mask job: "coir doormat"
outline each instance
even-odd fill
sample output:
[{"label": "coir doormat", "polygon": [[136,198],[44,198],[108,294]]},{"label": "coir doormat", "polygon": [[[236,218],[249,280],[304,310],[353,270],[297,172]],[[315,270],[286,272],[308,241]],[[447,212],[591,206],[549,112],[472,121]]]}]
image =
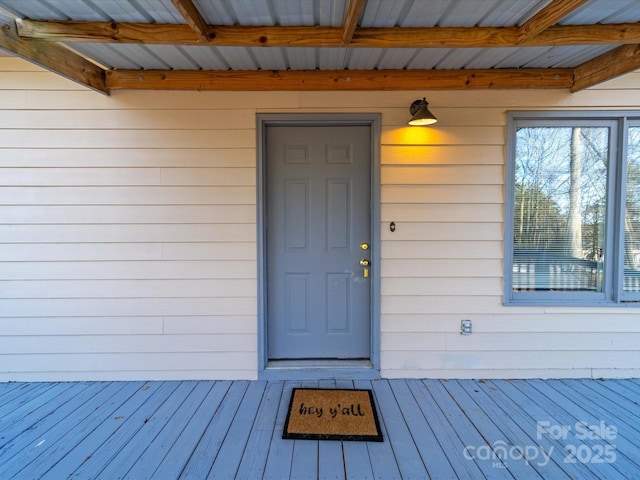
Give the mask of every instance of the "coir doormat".
[{"label": "coir doormat", "polygon": [[289,409],[284,427],[283,438],[290,439],[336,440],[361,441],[383,441],[378,418],[371,390],[326,389],[294,388],[292,392]]}]

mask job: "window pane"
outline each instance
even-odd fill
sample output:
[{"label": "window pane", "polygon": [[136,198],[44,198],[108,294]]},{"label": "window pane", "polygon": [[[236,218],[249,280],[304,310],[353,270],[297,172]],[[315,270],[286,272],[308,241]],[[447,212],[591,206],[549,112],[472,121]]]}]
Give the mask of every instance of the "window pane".
[{"label": "window pane", "polygon": [[516,138],[515,198],[513,244],[513,291],[603,291],[603,260],[609,132],[607,127],[527,127],[518,129]]},{"label": "window pane", "polygon": [[628,143],[626,207],[626,212],[624,228],[624,292],[640,292],[640,127],[629,128]]}]

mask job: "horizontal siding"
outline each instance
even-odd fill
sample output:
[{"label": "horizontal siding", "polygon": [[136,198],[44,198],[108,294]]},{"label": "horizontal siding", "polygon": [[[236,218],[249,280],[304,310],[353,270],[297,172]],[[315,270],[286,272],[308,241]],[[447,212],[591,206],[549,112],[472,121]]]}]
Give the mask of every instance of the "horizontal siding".
[{"label": "horizontal siding", "polygon": [[255,207],[247,205],[202,206],[198,205],[182,206],[163,205],[149,206],[47,206],[40,206],[36,209],[31,206],[4,206],[0,212],[0,222],[7,225],[18,224],[141,224],[148,223],[152,224],[167,223],[173,224],[182,223],[192,224],[211,223],[221,224],[230,223],[255,223]]},{"label": "horizontal siding", "polygon": [[407,166],[397,166],[391,167],[385,166],[382,170],[382,181],[384,184],[403,185],[428,185],[432,184],[439,185],[502,185],[502,166],[498,165],[490,166],[463,165],[429,166],[425,167]]},{"label": "horizontal siding", "polygon": [[471,223],[494,222],[502,220],[502,206],[498,205],[478,204],[475,203],[471,204],[445,204],[427,205],[423,204],[383,205],[381,215],[383,222],[389,221],[400,222],[442,222]]},{"label": "horizontal siding", "polygon": [[63,189],[59,186],[37,186],[3,187],[0,191],[0,205],[63,205],[67,206],[72,205],[172,205],[250,205],[255,204],[255,186],[148,186],[142,190],[139,186],[67,186]]},{"label": "horizontal siding", "polygon": [[187,149],[197,145],[201,148],[213,148],[217,146],[224,148],[246,148],[255,146],[255,129],[237,130],[232,129],[186,130],[165,130],[139,129],[135,130],[97,129],[73,129],[69,130],[59,129],[0,129],[0,144],[12,148],[109,148],[116,144],[120,148],[182,148]]},{"label": "horizontal siding", "polygon": [[231,322],[234,315],[250,315],[256,313],[256,302],[237,295],[223,298],[209,297],[187,297],[176,291],[174,297],[154,298],[129,298],[125,297],[97,298],[69,298],[63,297],[55,298],[3,299],[2,314],[16,318],[23,317],[48,317],[76,315],[85,317],[93,315],[97,312],[105,316],[134,316],[187,315],[200,316],[215,312],[220,315],[228,315]]},{"label": "horizontal siding", "polygon": [[426,277],[412,278],[407,277],[391,278],[385,278],[381,288],[383,296],[438,296],[447,295],[453,292],[464,290],[467,296],[477,296],[494,295],[499,294],[502,290],[502,283],[497,279],[492,279],[473,277],[469,276],[462,279],[457,277],[451,278],[445,278],[441,277],[433,278]]},{"label": "horizontal siding", "polygon": [[234,315],[231,323],[228,316],[221,315],[215,316],[209,315],[196,317],[184,316],[161,317],[163,316],[107,317],[96,316],[88,317],[67,317],[21,318],[3,317],[0,321],[0,334],[15,337],[40,336],[54,337],[61,336],[76,336],[127,335],[154,335],[215,334],[255,334],[255,315]]},{"label": "horizontal siding", "polygon": [[87,261],[75,262],[68,261],[50,262],[6,262],[0,272],[0,279],[15,280],[26,280],[43,279],[47,280],[76,279],[119,279],[123,280],[150,279],[168,279],[255,278],[255,261],[223,260],[218,261],[200,260],[178,261],[111,261],[91,262]]},{"label": "horizontal siding", "polygon": [[126,244],[114,243],[25,243],[3,244],[0,254],[0,261],[78,261],[141,260],[145,261],[152,260],[255,260],[256,256],[255,245],[249,242],[203,242],[186,245],[182,243],[170,243],[130,243]]},{"label": "horizontal siding", "polygon": [[475,223],[472,230],[466,223],[446,222],[408,222],[402,224],[400,229],[397,225],[395,232],[390,232],[386,225],[383,225],[382,232],[382,239],[386,241],[404,241],[419,240],[428,241],[432,240],[441,241],[459,240],[463,241],[468,240],[503,240],[503,229],[502,222],[495,222]]},{"label": "horizontal siding", "polygon": [[39,149],[21,148],[3,148],[7,155],[2,164],[7,167],[86,168],[148,168],[217,168],[221,167],[252,168],[255,164],[255,150],[251,148],[198,148],[194,146],[190,148],[168,148],[162,149],[146,148],[124,149],[115,145],[107,149],[77,148]]},{"label": "horizontal siding", "polygon": [[427,184],[423,185],[413,184],[402,184],[400,185],[385,185],[381,190],[382,203],[386,205],[397,204],[412,204],[422,203],[435,204],[468,204],[472,203],[491,204],[502,204],[503,198],[503,189],[501,185],[475,185],[471,184],[455,185],[439,185]]},{"label": "horizontal siding", "polygon": [[[255,113],[302,113],[347,112],[382,113],[381,178],[381,358],[383,376],[484,378],[617,376],[640,375],[637,360],[640,325],[637,308],[503,307],[502,300],[506,111],[525,109],[640,109],[637,72],[573,95],[562,90],[429,92],[428,100],[440,123],[430,128],[407,128],[408,105],[425,92],[383,92],[371,103],[371,92],[119,92],[102,96],[14,58],[0,58],[0,376],[0,380],[255,378],[257,374],[258,337]],[[473,335],[463,337],[459,332],[461,319],[473,320]]]},{"label": "horizontal siding", "polygon": [[80,130],[84,131],[105,130],[115,131],[122,130],[132,131],[159,130],[171,130],[173,135],[180,131],[185,129],[185,125],[193,125],[193,130],[197,131],[220,130],[245,130],[254,128],[255,120],[250,109],[212,109],[195,111],[191,110],[168,109],[123,110],[80,110],[69,116],[61,116],[54,110],[8,110],[0,119],[0,128],[12,130],[18,129],[41,130]]},{"label": "horizontal siding", "polygon": [[445,126],[429,129],[422,129],[418,130],[403,126],[400,128],[388,126],[383,128],[382,133],[382,143],[385,145],[421,145],[425,144],[438,145],[464,145],[466,146],[479,144],[484,145],[503,145],[504,139],[504,127],[480,126],[471,126],[467,127],[457,126]]},{"label": "horizontal siding", "polygon": [[426,258],[502,258],[502,244],[499,242],[484,241],[480,240],[472,241],[458,241],[454,242],[442,241],[400,241],[391,243],[384,251],[384,258],[407,258],[411,259]]},{"label": "horizontal siding", "polygon": [[[539,309],[531,310],[518,309],[514,312],[508,310],[500,314],[476,314],[472,316],[474,334],[490,334],[495,335],[499,338],[502,333],[519,333],[523,334],[536,333],[550,334],[561,337],[566,333],[629,333],[634,336],[637,331],[637,313],[626,311],[619,311],[609,312],[600,310],[597,314],[587,315],[570,311],[564,312],[562,317],[546,314]],[[460,316],[456,314],[443,314],[431,317],[420,313],[415,314],[387,314],[383,319],[381,328],[384,333],[405,333],[409,332],[422,333],[454,333],[460,336]],[[601,317],[606,313],[607,326],[603,328]]]},{"label": "horizontal siding", "polygon": [[500,161],[503,151],[503,147],[499,145],[476,145],[472,146],[462,145],[428,145],[383,145],[381,149],[384,165],[401,165],[406,166],[419,165],[451,165],[455,166],[468,165],[501,165]]},{"label": "horizontal siding", "polygon": [[[638,309],[632,307],[592,308],[504,307],[502,303],[503,281],[504,207],[506,112],[510,110],[531,109],[633,108],[640,105],[640,92],[632,87],[632,82],[618,80],[608,89],[604,87],[572,95],[561,91],[435,92],[429,93],[429,103],[440,122],[430,128],[416,129],[405,126],[406,114],[404,108],[387,115],[396,101],[394,95],[381,95],[379,102],[383,107],[382,166],[382,237],[381,288],[382,374],[391,377],[417,376],[421,377],[478,378],[637,376],[640,372],[637,363],[640,322],[636,321]],[[314,107],[329,98],[329,94],[321,92],[305,98],[305,104]],[[473,335],[460,335],[461,319],[473,320]],[[358,94],[343,98],[343,105],[357,107]],[[389,222],[395,222],[395,232],[388,229]]]},{"label": "horizontal siding", "polygon": [[385,350],[382,354],[382,360],[389,370],[390,376],[397,376],[398,371],[405,369],[421,369],[428,370],[438,366],[451,369],[469,370],[476,369],[493,370],[500,375],[503,368],[513,371],[520,369],[532,369],[533,365],[540,372],[537,376],[546,376],[541,372],[548,372],[549,376],[555,369],[565,370],[578,369],[606,368],[611,369],[620,368],[620,364],[632,366],[637,359],[637,351],[629,350],[624,351],[590,350],[584,349],[574,353],[564,349],[557,350],[511,351],[443,351],[426,349],[408,351],[404,349],[399,351],[391,350]]},{"label": "horizontal siding", "polygon": [[146,279],[142,280],[130,280],[124,283],[120,280],[62,280],[50,281],[44,280],[0,281],[0,298],[44,298],[48,299],[65,298],[158,298],[174,296],[178,290],[181,297],[190,298],[201,298],[205,297],[222,298],[233,296],[253,297],[257,288],[255,280],[226,278],[205,280],[185,279],[157,280]]},{"label": "horizontal siding", "polygon": [[166,103],[163,95],[102,97],[38,69],[8,71],[0,68],[0,97],[14,100],[0,100],[0,158],[0,339],[0,380],[24,379],[255,378],[257,371],[255,100],[241,107],[217,94],[206,102],[179,94]]},{"label": "horizontal siding", "polygon": [[49,224],[46,229],[36,225],[0,225],[0,237],[9,243],[22,242],[28,243],[57,242],[71,243],[78,242],[98,243],[109,242],[125,243],[154,242],[178,242],[182,241],[193,242],[217,242],[242,241],[255,242],[256,229],[254,224],[233,224],[226,224],[223,229],[211,224],[157,224],[135,225],[103,225],[99,224],[83,225],[55,225]]},{"label": "horizontal siding", "polygon": [[389,351],[422,351],[426,349],[439,351],[482,352],[511,351],[528,352],[542,351],[540,345],[544,344],[544,351],[607,351],[611,350],[635,352],[640,338],[640,334],[616,333],[566,333],[562,335],[551,337],[545,333],[531,332],[505,333],[500,336],[490,333],[479,333],[468,336],[452,333],[440,334],[411,332],[387,334],[387,338]]},{"label": "horizontal siding", "polygon": [[0,349],[6,354],[26,354],[30,355],[45,354],[94,354],[131,353],[135,354],[158,353],[207,352],[213,350],[220,352],[252,352],[256,341],[255,335],[229,334],[222,334],[206,335],[198,334],[196,335],[179,335],[174,337],[167,335],[140,335],[58,336],[55,343],[50,343],[43,347],[36,337],[28,337],[0,338]]},{"label": "horizontal siding", "polygon": [[6,355],[3,365],[10,373],[31,372],[38,373],[43,377],[61,376],[62,371],[75,378],[77,373],[86,373],[111,379],[128,378],[132,375],[150,379],[162,379],[172,372],[186,371],[192,372],[188,378],[200,378],[203,372],[217,371],[216,376],[226,377],[226,371],[242,372],[242,376],[250,376],[257,367],[254,352],[196,352],[191,351],[171,353],[162,352],[148,353],[108,353],[98,354],[92,353],[17,355]]}]

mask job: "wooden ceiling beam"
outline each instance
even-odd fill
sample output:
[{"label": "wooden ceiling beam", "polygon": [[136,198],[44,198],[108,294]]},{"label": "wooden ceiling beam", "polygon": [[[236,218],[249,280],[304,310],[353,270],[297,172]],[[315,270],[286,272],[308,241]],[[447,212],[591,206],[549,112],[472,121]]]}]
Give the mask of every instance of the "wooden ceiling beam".
[{"label": "wooden ceiling beam", "polygon": [[[459,48],[532,47],[565,45],[570,46],[608,44],[629,44],[640,43],[640,23],[622,24],[572,25],[549,27],[522,45],[518,43],[518,27],[444,27],[422,28],[356,28],[349,44],[350,47],[388,48]],[[47,21],[17,20],[19,35],[24,38],[53,42],[78,42],[201,45],[202,42],[188,25],[102,22]],[[277,47],[343,47],[343,29],[334,27],[268,26],[208,26],[207,44],[212,46]]]},{"label": "wooden ceiling beam", "polygon": [[521,44],[533,38],[548,28],[554,25],[560,20],[573,11],[587,2],[589,0],[553,0],[552,2],[527,21],[519,28],[518,35],[518,44]]},{"label": "wooden ceiling beam", "polygon": [[569,89],[573,92],[579,91],[640,68],[640,45],[624,45],[584,63],[574,69],[574,85]]},{"label": "wooden ceiling beam", "polygon": [[46,42],[23,39],[18,36],[15,25],[7,24],[0,24],[0,48],[16,55],[28,61],[105,95],[109,93],[106,83],[105,71],[101,68],[62,46]]},{"label": "wooden ceiling beam", "polygon": [[481,69],[477,70],[429,70],[317,71],[159,71],[115,70],[107,72],[107,84],[110,89],[174,90],[221,91],[270,91],[403,90],[421,90],[444,89],[466,90],[471,89],[492,89],[551,88],[566,89],[572,87],[573,77],[573,69]]},{"label": "wooden ceiling beam", "polygon": [[346,45],[350,43],[356,29],[358,21],[366,4],[367,0],[350,0],[343,27],[342,38],[342,43]]},{"label": "wooden ceiling beam", "polygon": [[[158,24],[102,22],[75,22],[16,20],[21,37],[53,42],[84,42],[107,43],[150,44],[203,45],[189,26],[181,24]],[[342,29],[335,27],[297,27],[211,26],[208,32],[208,45],[213,46],[301,46],[305,47],[320,46],[341,46]]]},{"label": "wooden ceiling beam", "polygon": [[172,3],[185,20],[190,28],[196,35],[200,42],[208,42],[208,33],[209,27],[192,0],[172,0]]}]

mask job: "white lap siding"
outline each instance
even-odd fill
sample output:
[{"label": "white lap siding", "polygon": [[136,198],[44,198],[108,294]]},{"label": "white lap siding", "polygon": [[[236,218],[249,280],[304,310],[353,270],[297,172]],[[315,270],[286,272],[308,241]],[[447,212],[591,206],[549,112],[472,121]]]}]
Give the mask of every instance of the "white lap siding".
[{"label": "white lap siding", "polygon": [[[640,109],[639,74],[633,74],[576,95],[561,91],[365,92],[119,92],[104,97],[14,58],[0,58],[0,380],[165,379],[256,378],[258,365],[256,178],[256,112],[382,112],[381,255],[381,316],[381,374],[387,377],[590,377],[639,375],[640,310],[632,308],[503,307],[502,300],[506,111],[521,109]],[[409,103],[425,95],[440,122],[432,128],[407,127]],[[460,320],[473,320],[473,335],[460,336]]]}]

